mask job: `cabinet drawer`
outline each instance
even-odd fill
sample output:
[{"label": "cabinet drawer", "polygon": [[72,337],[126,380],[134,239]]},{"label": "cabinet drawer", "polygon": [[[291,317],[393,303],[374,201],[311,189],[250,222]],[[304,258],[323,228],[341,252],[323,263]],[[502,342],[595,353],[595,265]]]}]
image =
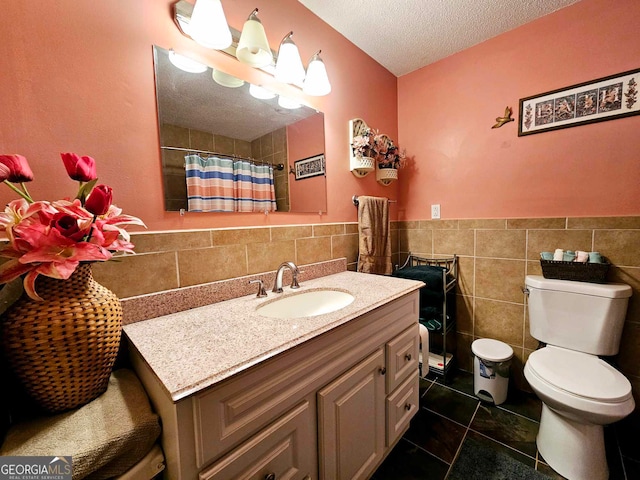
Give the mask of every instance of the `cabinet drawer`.
[{"label": "cabinet drawer", "polygon": [[408,425],[411,419],[417,413],[419,406],[419,376],[416,375],[409,378],[388,397],[386,401],[387,426],[386,431],[386,444],[389,448],[393,444],[403,432]]},{"label": "cabinet drawer", "polygon": [[387,368],[386,385],[386,391],[388,395],[391,392],[407,378],[411,375],[418,376],[419,356],[419,325],[416,323],[397,336],[386,344],[386,364]]},{"label": "cabinet drawer", "polygon": [[263,480],[267,478],[302,480],[306,478],[315,478],[317,459],[315,405],[305,401],[238,447],[230,453],[199,474],[199,480]]}]

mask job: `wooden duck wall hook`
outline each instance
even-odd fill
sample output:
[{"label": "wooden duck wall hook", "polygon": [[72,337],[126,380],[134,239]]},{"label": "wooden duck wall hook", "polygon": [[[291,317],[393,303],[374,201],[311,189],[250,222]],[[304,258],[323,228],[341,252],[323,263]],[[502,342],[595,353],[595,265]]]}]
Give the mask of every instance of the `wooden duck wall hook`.
[{"label": "wooden duck wall hook", "polygon": [[512,113],[512,108],[507,106],[505,109],[504,116],[495,118],[497,123],[492,126],[491,128],[497,128],[501,127],[505,124],[515,120],[511,117]]}]

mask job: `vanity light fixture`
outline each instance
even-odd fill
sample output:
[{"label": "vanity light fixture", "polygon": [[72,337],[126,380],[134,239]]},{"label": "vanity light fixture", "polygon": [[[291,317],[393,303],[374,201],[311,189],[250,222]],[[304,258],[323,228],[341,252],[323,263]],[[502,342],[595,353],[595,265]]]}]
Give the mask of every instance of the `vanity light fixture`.
[{"label": "vanity light fixture", "polygon": [[193,73],[201,73],[205,72],[208,68],[207,66],[190,58],[177,53],[172,49],[169,52],[168,56],[171,63],[178,68],[186,72]]},{"label": "vanity light fixture", "polygon": [[249,91],[252,96],[257,99],[266,100],[274,98],[277,95],[273,92],[260,86],[254,84],[250,84]]},{"label": "vanity light fixture", "polygon": [[232,43],[232,36],[220,0],[196,0],[190,20],[188,30],[188,34],[198,43],[206,48],[219,49],[224,49],[229,47]]},{"label": "vanity light fixture", "polygon": [[324,96],[331,92],[331,85],[329,81],[325,65],[323,61],[320,57],[321,49],[317,53],[312,56],[309,62],[303,85],[303,93],[313,96]]},{"label": "vanity light fixture", "polygon": [[275,70],[275,79],[285,83],[301,86],[305,77],[305,72],[299,52],[298,48],[292,39],[293,31],[290,31],[283,39],[279,48]]},{"label": "vanity light fixture", "polygon": [[216,69],[212,69],[212,77],[215,82],[220,85],[226,87],[233,88],[237,88],[243,86],[245,82],[242,80],[234,76],[222,71]]},{"label": "vanity light fixture", "polygon": [[255,68],[259,68],[272,75],[279,81],[301,88],[305,94],[312,96],[321,96],[330,93],[331,88],[324,63],[319,56],[320,51],[311,57],[306,73],[297,47],[291,38],[294,32],[290,32],[283,38],[276,56],[269,46],[263,26],[257,15],[258,9],[254,9],[244,24],[242,32],[229,27],[220,0],[196,0],[195,6],[188,0],[178,0],[173,6],[174,21],[184,35],[209,48],[214,48],[236,57],[239,61]]},{"label": "vanity light fixture", "polygon": [[288,109],[296,109],[301,107],[302,105],[297,101],[285,96],[279,95],[278,100],[278,105],[283,108]]},{"label": "vanity light fixture", "polygon": [[236,57],[241,62],[256,68],[261,68],[270,65],[273,61],[273,57],[266,35],[264,28],[260,20],[257,16],[258,8],[255,8],[244,24],[238,45],[236,51]]}]

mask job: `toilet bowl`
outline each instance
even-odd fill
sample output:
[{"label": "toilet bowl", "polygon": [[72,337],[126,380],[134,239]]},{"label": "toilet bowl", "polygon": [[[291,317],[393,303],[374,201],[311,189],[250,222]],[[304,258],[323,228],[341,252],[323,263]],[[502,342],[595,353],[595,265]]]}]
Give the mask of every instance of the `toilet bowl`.
[{"label": "toilet bowl", "polygon": [[596,356],[553,346],[548,346],[532,353],[525,365],[524,374],[531,387],[543,403],[541,422],[536,444],[545,461],[560,474],[570,479],[607,480],[608,472],[605,451],[603,426],[620,420],[632,412],[635,406],[630,382],[614,368]]},{"label": "toilet bowl", "polygon": [[620,420],[632,412],[635,406],[630,383],[622,374],[598,356],[612,356],[618,353],[631,287],[620,283],[602,284],[551,279],[531,275],[526,277],[526,288],[531,336],[548,345],[530,354],[524,368],[524,375],[532,389],[543,403],[539,430],[536,441],[539,451],[548,465],[569,480],[608,480],[608,469],[605,451],[603,426]]}]

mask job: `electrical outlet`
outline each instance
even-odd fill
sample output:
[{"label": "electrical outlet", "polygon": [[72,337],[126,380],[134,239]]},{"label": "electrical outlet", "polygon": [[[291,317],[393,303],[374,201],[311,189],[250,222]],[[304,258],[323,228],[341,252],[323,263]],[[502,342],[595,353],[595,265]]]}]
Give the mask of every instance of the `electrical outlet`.
[{"label": "electrical outlet", "polygon": [[441,217],[441,211],[440,204],[433,204],[435,205],[431,205],[431,219],[440,219]]}]

